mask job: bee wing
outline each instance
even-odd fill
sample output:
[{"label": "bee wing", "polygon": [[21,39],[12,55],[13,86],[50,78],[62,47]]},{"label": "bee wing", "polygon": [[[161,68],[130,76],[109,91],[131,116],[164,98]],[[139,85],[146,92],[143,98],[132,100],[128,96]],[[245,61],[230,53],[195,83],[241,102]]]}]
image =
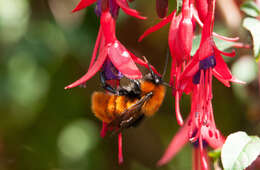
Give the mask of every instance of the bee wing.
[{"label": "bee wing", "polygon": [[117,132],[120,132],[121,130],[129,127],[140,118],[140,117],[144,114],[140,112],[141,110],[141,108],[145,102],[151,98],[153,93],[151,92],[144,96],[133,105],[127,109],[117,118],[111,122],[108,126],[108,127],[117,128]]}]

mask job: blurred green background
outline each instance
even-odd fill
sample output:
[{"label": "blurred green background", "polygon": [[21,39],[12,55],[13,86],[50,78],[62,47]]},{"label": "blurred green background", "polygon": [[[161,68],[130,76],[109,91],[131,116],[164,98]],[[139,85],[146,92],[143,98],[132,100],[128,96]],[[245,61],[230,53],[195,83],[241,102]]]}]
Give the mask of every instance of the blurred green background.
[{"label": "blurred green background", "polygon": [[[97,75],[87,82],[87,88],[76,88],[69,90],[64,90],[65,86],[82,76],[87,70],[99,26],[99,21],[94,12],[94,6],[77,13],[70,13],[79,0],[0,0],[0,134],[0,170],[90,170],[94,169],[115,170],[119,169],[134,170],[141,170],[156,169],[156,162],[160,157],[178,128],[175,117],[173,99],[169,89],[162,107],[154,117],[145,120],[139,127],[127,130],[123,133],[124,164],[120,166],[117,163],[117,135],[108,135],[103,139],[98,135],[102,125],[93,115],[90,109],[90,97],[92,92],[96,90],[102,90]],[[213,102],[216,124],[224,135],[241,130],[256,135],[260,135],[260,112],[257,65],[254,61],[251,50],[237,50],[237,56],[233,59],[228,61],[233,73],[239,78],[249,83],[245,86],[237,85],[227,88],[215,80],[213,88],[214,96]],[[124,45],[138,56],[145,55],[157,69],[162,71],[167,45],[168,26],[149,36],[140,43],[136,41],[146,28],[158,22],[155,11],[155,2],[149,3],[143,0],[134,2],[131,6],[139,10],[144,15],[150,17],[146,22],[127,16],[121,11],[117,24],[117,37]],[[191,148],[189,143],[169,164],[158,169],[167,170],[181,170],[191,169]],[[235,31],[234,29],[228,30],[222,16],[217,13],[216,26],[216,32],[232,36],[237,35],[242,37],[241,41],[249,42],[250,38],[248,33],[241,28]],[[189,113],[189,98],[185,95],[180,105],[184,117]],[[170,10],[175,7],[171,1]],[[169,67],[166,80],[169,80]]]}]

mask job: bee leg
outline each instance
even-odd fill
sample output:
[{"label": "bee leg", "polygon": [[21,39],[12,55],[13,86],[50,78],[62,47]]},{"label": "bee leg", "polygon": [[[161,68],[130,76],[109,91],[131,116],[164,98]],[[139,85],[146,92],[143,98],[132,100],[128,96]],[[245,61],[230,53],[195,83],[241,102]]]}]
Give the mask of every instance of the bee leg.
[{"label": "bee leg", "polygon": [[129,93],[127,90],[122,88],[118,90],[114,88],[110,85],[106,83],[106,79],[104,74],[101,70],[100,74],[100,78],[101,82],[103,88],[113,94],[122,96],[123,95],[128,95]]},{"label": "bee leg", "polygon": [[101,70],[100,74],[100,78],[102,86],[104,89],[114,94],[115,93],[115,89],[108,84],[106,83],[106,79],[104,74]]},{"label": "bee leg", "polygon": [[138,118],[132,123],[131,127],[136,127],[143,121],[145,117],[143,113],[139,118]]},{"label": "bee leg", "polygon": [[152,97],[153,93],[151,92],[147,94],[135,104],[127,111],[131,113],[124,118],[123,119],[120,123],[119,126],[120,124],[120,129],[123,129],[131,127],[135,125],[136,124],[137,126],[138,122],[140,122],[143,118],[144,114],[140,113],[140,110],[144,103]]}]

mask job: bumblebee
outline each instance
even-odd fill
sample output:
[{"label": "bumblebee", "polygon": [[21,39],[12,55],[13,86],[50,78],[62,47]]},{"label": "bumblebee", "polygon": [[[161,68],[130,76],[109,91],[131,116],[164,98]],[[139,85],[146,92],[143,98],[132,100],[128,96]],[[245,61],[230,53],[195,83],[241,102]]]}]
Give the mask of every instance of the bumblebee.
[{"label": "bumblebee", "polygon": [[[150,73],[146,74],[143,79],[139,80],[130,80],[130,84],[125,87],[120,87],[116,89],[106,83],[106,80],[103,73],[101,71],[101,82],[104,89],[111,93],[101,92],[94,92],[92,95],[92,110],[95,116],[99,119],[108,124],[108,128],[109,127],[113,129],[120,130],[135,126],[145,117],[143,116],[151,117],[157,112],[161,105],[163,101],[165,96],[167,83],[163,82],[162,77],[154,73],[149,64]],[[164,70],[163,76],[166,71],[166,66]]]}]

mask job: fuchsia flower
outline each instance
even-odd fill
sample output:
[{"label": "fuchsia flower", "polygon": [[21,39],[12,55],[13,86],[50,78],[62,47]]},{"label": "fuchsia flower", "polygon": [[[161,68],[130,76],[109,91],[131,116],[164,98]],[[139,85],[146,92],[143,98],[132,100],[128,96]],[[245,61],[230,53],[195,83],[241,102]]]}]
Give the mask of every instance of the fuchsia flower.
[{"label": "fuchsia flower", "polygon": [[230,82],[243,83],[245,82],[240,81],[233,77],[229,69],[222,56],[223,55],[230,57],[235,57],[235,50],[230,53],[220,51],[216,46],[212,37],[213,33],[214,19],[214,11],[209,11],[207,17],[205,20],[204,25],[205,25],[202,30],[201,42],[199,48],[195,54],[192,58],[188,63],[181,74],[180,79],[180,85],[178,89],[183,92],[189,93],[191,89],[192,84],[200,82],[200,77],[201,71],[209,69],[210,71],[210,77],[213,75],[226,86],[230,88]]},{"label": "fuchsia flower", "polygon": [[[136,10],[130,9],[126,0],[81,0],[73,12],[80,10],[92,4],[97,1],[95,11],[98,16],[100,16],[100,26],[92,57],[88,71],[85,75],[75,82],[65,87],[67,89],[75,87],[83,84],[93,76],[100,70],[102,70],[104,74],[106,80],[110,85],[115,87],[119,85],[119,80],[124,76],[130,79],[141,79],[142,75],[135,63],[139,64],[147,68],[149,68],[148,64],[139,58],[129,51],[117,40],[116,35],[115,20],[118,16],[119,10],[120,7],[127,14],[136,17],[140,19],[146,19],[146,17],[141,17]],[[123,161],[122,142],[122,135],[120,132],[118,135],[118,159],[120,165]],[[101,137],[104,137],[109,129],[107,128],[107,124],[103,122],[101,133],[100,132]],[[158,73],[152,65],[151,67],[155,73]]]},{"label": "fuchsia flower", "polygon": [[[109,59],[118,71],[128,78],[131,79],[141,79],[142,75],[135,63],[148,67],[146,63],[127,50],[117,39],[115,33],[115,20],[112,16],[108,10],[102,11],[100,22],[100,27],[98,35],[93,53],[90,65],[88,71],[85,75],[75,82],[65,87],[67,89],[75,87],[79,85],[83,84],[93,76],[100,70],[107,59]],[[99,54],[96,59],[96,56],[99,49]],[[154,71],[157,71],[154,69],[153,67]]]},{"label": "fuchsia flower", "polygon": [[[221,36],[213,32],[215,4],[215,0],[183,0],[183,5],[180,15],[173,11],[169,16],[165,17],[168,9],[168,0],[157,0],[157,13],[162,19],[159,23],[145,31],[138,41],[140,41],[146,36],[171,22],[168,41],[170,51],[172,58],[172,63],[170,83],[173,88],[172,94],[175,96],[175,109],[177,121],[179,125],[183,125],[177,134],[175,135],[165,153],[158,163],[158,165],[162,165],[166,163],[188,142],[193,144],[195,152],[194,166],[196,170],[200,169],[205,170],[209,169],[206,146],[209,146],[214,149],[221,148],[224,142],[224,138],[216,127],[212,107],[212,77],[214,76],[225,85],[229,87],[231,82],[244,83],[233,77],[222,56],[223,55],[231,57],[235,56],[235,52],[228,53],[220,51],[216,46],[213,40],[213,36],[229,41],[235,41],[239,38],[229,38]],[[92,77],[99,71],[102,70],[108,83],[113,86],[117,86],[120,79],[124,76],[130,79],[141,79],[142,75],[135,63],[148,67],[147,63],[137,57],[125,48],[118,40],[115,33],[116,29],[115,21],[117,17],[120,7],[126,14],[142,19],[146,18],[141,16],[137,11],[129,8],[127,0],[81,0],[73,12],[80,10],[96,2],[95,12],[100,18],[100,27],[89,68],[86,74],[78,80],[64,88],[67,89],[72,88],[83,84]],[[180,111],[179,101],[183,93],[191,94],[191,111],[184,124]],[[194,29],[196,22],[202,29],[200,45],[194,56],[190,56],[194,34]],[[118,134],[118,157],[119,163],[123,163],[122,144],[122,133]],[[104,137],[108,131],[107,124],[103,122],[103,126],[101,132],[101,137]],[[156,70],[152,67],[153,71],[158,74]]]},{"label": "fuchsia flower", "polygon": [[[175,110],[177,121],[179,125],[183,125],[183,120],[180,111],[179,102],[183,90],[179,88],[182,84],[180,81],[182,71],[186,69],[186,64],[190,62],[191,57],[190,54],[192,47],[192,43],[194,35],[193,34],[193,30],[195,25],[194,20],[199,24],[199,26],[203,28],[203,24],[200,18],[201,16],[204,22],[205,12],[207,15],[207,9],[203,5],[204,0],[197,0],[196,3],[198,10],[194,7],[194,0],[183,0],[183,4],[181,14],[177,15],[175,10],[169,15],[161,20],[159,23],[145,31],[140,37],[139,40],[140,41],[145,37],[151,33],[159,29],[170,22],[171,22],[168,39],[169,48],[171,53],[172,58],[172,62],[170,84],[174,87],[173,94],[175,97]],[[231,41],[235,41],[239,38],[229,38],[213,33],[212,35],[224,40]],[[213,73],[222,80],[216,72]],[[217,66],[217,68],[223,66],[223,64]],[[225,84],[228,85],[228,84],[225,80]],[[207,6],[207,1],[205,5]]]},{"label": "fuchsia flower", "polygon": [[[129,15],[136,17],[140,19],[147,19],[144,17],[140,16],[136,10],[130,9],[126,0],[81,0],[73,12],[80,10],[92,4],[97,1],[95,11],[98,16],[100,16],[100,26],[92,57],[88,71],[85,75],[75,82],[65,87],[67,89],[75,87],[83,84],[92,77],[100,70],[102,70],[104,74],[106,81],[112,86],[118,86],[120,79],[124,76],[130,79],[141,79],[142,75],[135,63],[137,63],[148,68],[149,68],[148,64],[142,60],[137,57],[129,51],[117,40],[116,35],[115,20],[117,17],[119,12],[119,8],[122,8],[123,11]],[[119,163],[123,163],[122,142],[122,135],[120,132],[118,135],[118,159]],[[100,132],[101,137],[104,137],[109,129],[107,128],[107,124],[103,122],[101,133]],[[151,67],[155,73],[158,73],[152,65]]]},{"label": "fuchsia flower", "polygon": [[[214,13],[215,9],[215,0],[213,0],[209,2],[207,15],[204,21],[204,26],[202,30],[201,42],[199,48],[194,55],[188,62],[180,76],[177,89],[180,91],[180,95],[184,92],[191,95],[191,112],[184,125],[174,137],[160,160],[159,159],[158,165],[162,165],[168,162],[187,142],[191,142],[195,148],[195,157],[194,168],[197,169],[208,170],[209,168],[205,147],[209,145],[211,148],[216,149],[221,148],[224,142],[224,138],[220,133],[215,124],[212,106],[212,77],[213,75],[225,85],[229,87],[231,82],[243,83],[233,77],[230,71],[222,57],[222,55],[233,57],[236,52],[226,53],[218,50],[213,40]],[[200,166],[198,163],[199,160]]]},{"label": "fuchsia flower", "polygon": [[[81,0],[76,7],[72,12],[75,12],[83,9],[91,5],[96,2],[98,3],[97,8],[99,8],[100,9],[96,9],[100,11],[101,8],[105,8],[101,5],[103,4],[110,4],[110,11],[112,15],[114,14],[118,14],[118,11],[119,7],[127,14],[131,16],[133,16],[140,19],[146,19],[146,17],[140,16],[139,12],[133,9],[129,8],[129,6],[127,0]],[[107,5],[103,5],[105,6]],[[116,16],[117,18],[117,15]]]}]

